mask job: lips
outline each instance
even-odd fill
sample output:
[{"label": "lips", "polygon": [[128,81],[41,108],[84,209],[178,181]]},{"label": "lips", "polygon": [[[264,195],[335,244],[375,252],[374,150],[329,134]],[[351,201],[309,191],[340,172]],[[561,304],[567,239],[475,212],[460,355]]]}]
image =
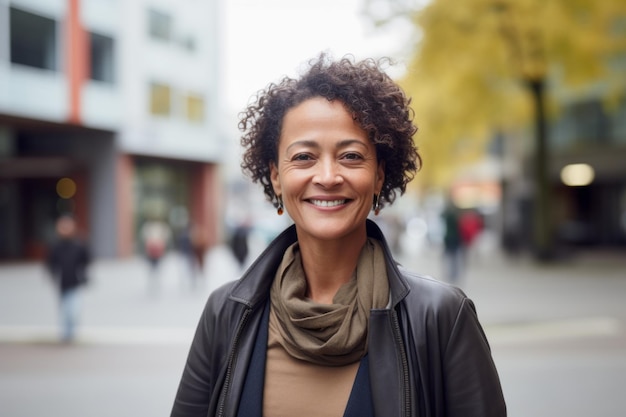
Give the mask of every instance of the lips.
[{"label": "lips", "polygon": [[320,207],[333,207],[347,203],[345,199],[333,200],[324,200],[310,199],[312,200],[308,200],[314,205]]}]

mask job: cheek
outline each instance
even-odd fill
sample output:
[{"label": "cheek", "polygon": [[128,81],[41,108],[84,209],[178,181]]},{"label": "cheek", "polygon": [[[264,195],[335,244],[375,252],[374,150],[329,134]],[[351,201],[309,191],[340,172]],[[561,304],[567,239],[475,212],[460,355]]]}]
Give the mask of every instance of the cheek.
[{"label": "cheek", "polygon": [[280,179],[278,182],[283,193],[295,194],[303,190],[303,188],[307,186],[310,181],[308,177],[298,170],[291,170],[287,169],[280,172]]}]

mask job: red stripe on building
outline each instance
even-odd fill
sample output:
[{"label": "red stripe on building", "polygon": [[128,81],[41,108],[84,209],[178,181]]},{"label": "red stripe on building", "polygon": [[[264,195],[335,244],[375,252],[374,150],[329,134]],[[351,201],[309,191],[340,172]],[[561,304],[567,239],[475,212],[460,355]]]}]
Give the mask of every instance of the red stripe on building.
[{"label": "red stripe on building", "polygon": [[133,188],[132,188],[134,173],[134,161],[130,155],[122,154],[117,157],[116,171],[117,225],[117,234],[118,256],[126,257],[133,254],[134,217],[133,216],[134,211],[133,202]]},{"label": "red stripe on building", "polygon": [[68,0],[68,6],[67,27],[66,32],[67,38],[66,42],[67,48],[67,69],[70,105],[68,119],[70,123],[81,124],[81,99],[82,87],[88,74],[88,49],[87,34],[82,25],[80,19],[80,0]]}]

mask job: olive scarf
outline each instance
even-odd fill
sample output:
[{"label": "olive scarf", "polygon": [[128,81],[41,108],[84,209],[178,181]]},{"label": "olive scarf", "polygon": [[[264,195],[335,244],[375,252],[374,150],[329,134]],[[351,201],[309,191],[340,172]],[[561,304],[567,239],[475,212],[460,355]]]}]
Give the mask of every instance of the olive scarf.
[{"label": "olive scarf", "polygon": [[331,304],[318,303],[306,298],[307,283],[302,264],[298,243],[293,244],[286,250],[281,264],[277,271],[270,293],[271,301],[271,313],[276,315],[279,330],[282,340],[281,344],[290,355],[296,358],[320,365],[329,366],[341,366],[360,360],[367,351],[367,337],[370,310],[383,308],[388,304],[389,288],[386,272],[384,253],[379,243],[373,239],[368,239],[359,256],[356,269],[350,281],[340,287]]}]

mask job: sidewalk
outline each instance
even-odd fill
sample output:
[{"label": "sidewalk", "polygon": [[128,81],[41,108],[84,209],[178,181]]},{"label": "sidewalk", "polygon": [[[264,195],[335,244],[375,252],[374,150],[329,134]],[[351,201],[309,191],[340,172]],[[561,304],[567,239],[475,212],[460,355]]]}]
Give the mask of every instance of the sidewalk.
[{"label": "sidewalk", "polygon": [[[84,292],[80,325],[78,329],[77,342],[87,344],[128,344],[147,343],[188,345],[209,293],[222,284],[237,277],[239,273],[239,268],[226,247],[217,247],[207,255],[203,279],[192,282],[186,261],[179,253],[171,252],[162,260],[155,280],[150,276],[147,261],[140,257],[96,260],[89,268],[90,281]],[[27,343],[54,343],[58,338],[57,315],[57,294],[41,262],[0,266],[0,343],[14,342]]]},{"label": "sidewalk", "polygon": [[[626,260],[619,256],[582,256],[552,265],[537,265],[528,259],[508,259],[495,252],[472,257],[460,285],[476,305],[480,319],[494,343],[510,343],[542,334],[623,333],[626,323]],[[176,252],[169,253],[161,264],[157,281],[151,282],[147,263],[140,257],[118,260],[98,260],[90,268],[91,281],[84,294],[81,324],[79,330],[79,343],[98,344],[188,344],[207,298],[211,291],[226,282],[239,276],[240,271],[228,248],[219,246],[207,254],[204,279],[192,286],[184,259]],[[58,340],[56,294],[42,265],[37,263],[0,266],[0,343],[51,343]],[[437,250],[423,250],[399,257],[399,261],[411,270],[439,278],[441,274],[441,256]]]},{"label": "sidewalk", "polygon": [[[543,342],[548,342],[589,338],[626,339],[626,255],[613,252],[581,253],[551,264],[538,264],[528,257],[509,258],[497,251],[491,250],[473,254],[466,265],[466,272],[458,284],[474,302],[480,319],[492,345],[506,347]],[[427,249],[420,252],[399,257],[400,262],[411,270],[438,277],[442,276],[442,256],[438,250]]]},{"label": "sidewalk", "polygon": [[[0,402],[3,415],[23,417],[53,413],[57,415],[103,417],[122,415],[167,415],[171,407],[195,327],[208,294],[220,284],[239,275],[239,271],[227,248],[219,247],[208,254],[204,283],[192,291],[184,263],[177,254],[171,254],[165,259],[156,291],[150,291],[147,265],[143,259],[99,260],[91,268],[92,281],[85,294],[83,315],[77,343],[70,346],[57,346],[56,301],[54,290],[40,264],[0,265]],[[509,260],[494,253],[472,258],[461,286],[474,301],[490,343],[511,417],[548,417],[557,416],[622,415],[626,405],[621,392],[626,382],[626,261],[620,256],[580,256],[566,262],[548,266],[535,265],[527,259]],[[440,277],[441,256],[435,249],[400,256],[398,260],[411,270]]]}]

